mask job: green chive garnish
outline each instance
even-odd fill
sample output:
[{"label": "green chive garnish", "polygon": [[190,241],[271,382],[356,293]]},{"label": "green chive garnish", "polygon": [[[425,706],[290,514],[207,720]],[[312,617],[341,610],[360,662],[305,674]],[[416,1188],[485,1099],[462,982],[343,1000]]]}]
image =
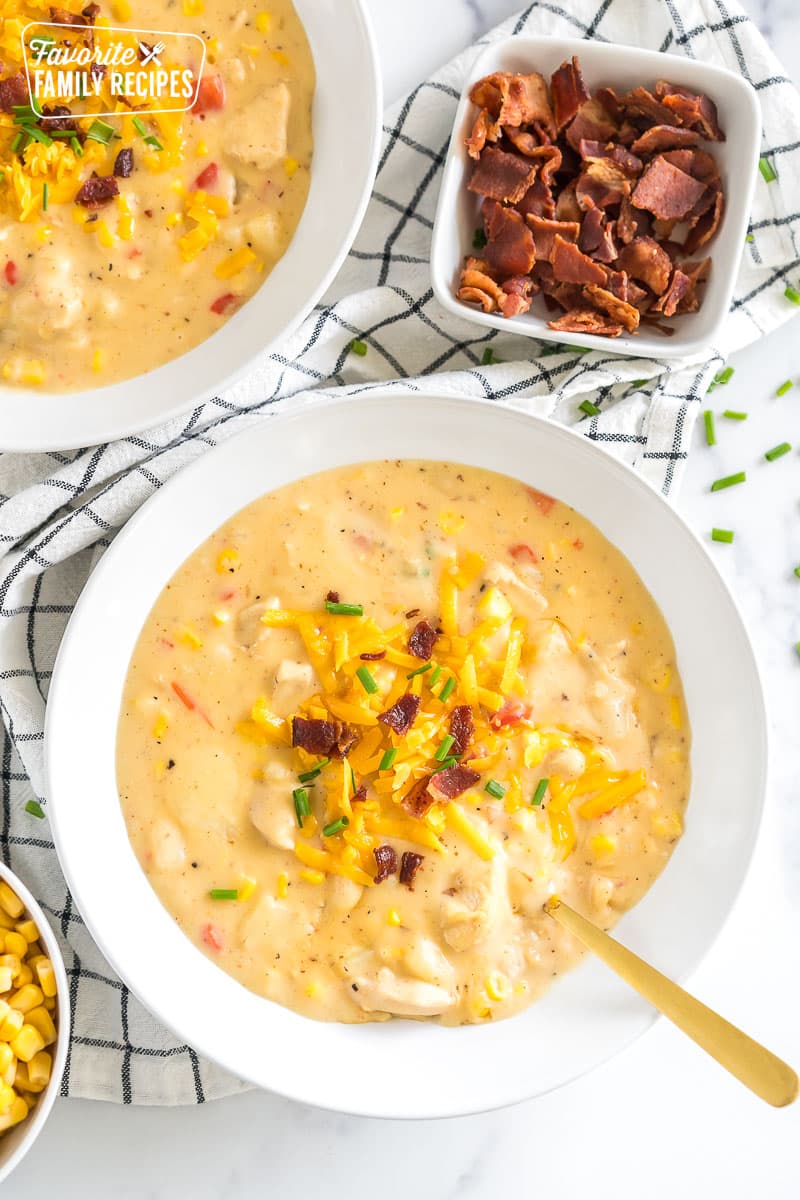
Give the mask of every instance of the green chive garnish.
[{"label": "green chive garnish", "polygon": [[480,364],[484,366],[501,364],[502,360],[496,357],[493,348],[489,347],[485,347]]},{"label": "green chive garnish", "polygon": [[723,415],[726,419],[738,421],[743,421],[747,419],[748,413],[734,410],[724,410]]},{"label": "green chive garnish", "polygon": [[713,381],[715,385],[726,385],[734,375],[736,369],[731,366],[726,366],[724,369],[716,374]]},{"label": "green chive garnish", "polygon": [[314,767],[298,775],[298,778],[301,783],[309,783],[314,781],[320,774],[323,768],[330,763],[331,758],[324,758],[317,763]]},{"label": "green chive garnish", "polygon": [[800,578],[800,566],[798,566],[794,568],[794,575]]},{"label": "green chive garnish", "polygon": [[455,738],[451,735],[447,735],[442,740],[434,755],[435,760],[441,762],[445,760],[448,756],[449,752],[455,741]]},{"label": "green chive garnish", "polygon": [[150,135],[144,138],[144,142],[153,149],[159,152],[163,151],[163,145],[155,135]]},{"label": "green chive garnish", "polygon": [[326,601],[325,607],[327,612],[335,615],[358,616],[363,616],[364,612],[363,605]]},{"label": "green chive garnish", "polygon": [[86,134],[87,138],[103,144],[108,145],[114,136],[114,127],[99,119],[95,119]]},{"label": "green chive garnish", "polygon": [[24,132],[30,140],[36,141],[48,147],[53,144],[53,139],[37,127],[32,125],[25,124],[22,128]]},{"label": "green chive garnish", "polygon": [[716,528],[713,528],[711,534],[712,540],[715,542],[729,544],[733,543],[735,535],[733,531]]},{"label": "green chive garnish", "polygon": [[783,442],[769,450],[765,454],[765,459],[769,462],[773,462],[786,454],[791,452],[791,444],[787,442]]},{"label": "green chive garnish", "polygon": [[474,249],[479,250],[485,247],[487,243],[487,239],[484,230],[481,228],[476,228],[474,232],[472,244]]},{"label": "green chive garnish", "polygon": [[432,773],[437,773],[447,769],[458,764],[459,760],[456,756],[448,756],[438,765],[433,769]]},{"label": "green chive garnish", "polygon": [[800,292],[790,285],[787,285],[784,292],[785,297],[793,303],[800,306]]},{"label": "green chive garnish", "polygon": [[135,128],[139,134],[143,137],[147,136],[147,128],[144,123],[139,117],[135,117],[132,122]]},{"label": "green chive garnish", "polygon": [[647,381],[643,379],[639,379],[632,382],[631,386],[635,388],[640,388],[644,386]]},{"label": "green chive garnish", "polygon": [[349,351],[360,357],[364,357],[367,353],[368,348],[366,343],[363,341],[355,338],[350,344]]},{"label": "green chive garnish", "polygon": [[430,687],[432,688],[438,680],[441,675],[442,671],[442,667],[437,665],[434,669],[428,682]]},{"label": "green chive garnish", "polygon": [[754,237],[752,233],[748,233],[745,237],[745,242],[748,243],[753,243],[754,241]]},{"label": "green chive garnish", "polygon": [[707,409],[704,413],[704,419],[706,440],[709,447],[716,445],[715,420],[714,412]]},{"label": "green chive garnish", "polygon": [[502,799],[506,793],[506,788],[496,780],[492,779],[485,784],[485,791],[493,797],[497,799]]},{"label": "green chive garnish", "polygon": [[350,776],[352,791],[354,795],[357,790],[357,785],[355,773],[352,767],[348,762],[347,764],[350,774]]},{"label": "green chive garnish", "polygon": [[47,211],[48,207],[49,199],[49,188],[46,182],[43,184],[42,197],[42,211]]},{"label": "green chive garnish", "polygon": [[770,183],[777,179],[777,175],[769,161],[762,156],[759,160],[759,170],[765,182]]},{"label": "green chive garnish", "polygon": [[239,894],[239,889],[223,888],[215,888],[210,891],[210,899],[217,900],[233,901],[238,900]]},{"label": "green chive garnish", "polygon": [[787,380],[779,386],[776,391],[776,396],[780,397],[787,393],[793,387],[793,383],[791,380]]},{"label": "green chive garnish", "polygon": [[342,816],[323,828],[323,836],[330,837],[339,833],[349,825],[349,818],[346,816]]},{"label": "green chive garnish", "polygon": [[378,769],[380,771],[390,770],[397,756],[398,752],[398,748],[389,748],[384,753],[380,761]]},{"label": "green chive garnish", "polygon": [[296,788],[292,793],[298,826],[302,829],[304,818],[309,815],[311,811],[307,789],[303,788]]},{"label": "green chive garnish", "polygon": [[746,482],[746,471],[741,471],[726,477],[724,477],[713,482],[710,491],[715,492]]},{"label": "green chive garnish", "polygon": [[536,807],[541,806],[549,784],[549,778],[542,778],[537,785],[531,801],[532,806]]},{"label": "green chive garnish", "polygon": [[364,689],[369,694],[375,694],[379,690],[377,683],[367,667],[362,666],[357,669],[356,674]]},{"label": "green chive garnish", "polygon": [[70,138],[70,145],[76,157],[83,157],[83,149],[76,135]]},{"label": "green chive garnish", "polygon": [[39,819],[44,819],[45,815],[44,811],[38,801],[31,799],[25,804],[25,811],[31,815]]},{"label": "green chive garnish", "polygon": [[15,137],[12,142],[11,147],[11,152],[16,154],[18,150],[23,139],[23,135],[21,131]]},{"label": "green chive garnish", "polygon": [[430,661],[424,665],[412,671],[406,675],[406,678],[410,680],[416,676],[426,672],[432,669],[433,665]]},{"label": "green chive garnish", "polygon": [[596,405],[587,399],[579,405],[579,410],[590,416],[595,416],[600,415],[601,409]]},{"label": "green chive garnish", "polygon": [[443,686],[439,694],[438,698],[441,702],[445,702],[450,696],[455,689],[456,685],[456,681],[454,677],[450,677]]}]

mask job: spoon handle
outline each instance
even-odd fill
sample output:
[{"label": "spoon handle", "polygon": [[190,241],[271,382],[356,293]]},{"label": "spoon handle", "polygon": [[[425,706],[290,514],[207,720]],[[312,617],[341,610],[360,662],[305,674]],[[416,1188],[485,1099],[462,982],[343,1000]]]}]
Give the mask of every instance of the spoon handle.
[{"label": "spoon handle", "polygon": [[798,1096],[798,1076],[791,1067],[640,958],[555,896],[545,904],[545,911],[599,957],[615,972],[726,1069],[762,1099],[776,1108],[792,1104]]}]

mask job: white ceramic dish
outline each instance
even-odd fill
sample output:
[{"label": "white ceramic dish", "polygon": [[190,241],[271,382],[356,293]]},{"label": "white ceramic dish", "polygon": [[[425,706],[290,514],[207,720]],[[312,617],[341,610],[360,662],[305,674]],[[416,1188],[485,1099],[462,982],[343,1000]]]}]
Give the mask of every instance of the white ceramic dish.
[{"label": "white ceramic dish", "polygon": [[[228,517],[264,492],[329,467],[389,457],[416,457],[444,446],[451,460],[504,472],[556,495],[583,512],[630,558],[659,604],[674,634],[694,736],[693,787],[687,830],[662,878],[619,927],[627,944],[679,980],[693,970],[716,937],[742,882],[757,832],[765,784],[766,740],[762,693],[755,661],[739,613],[707,553],[665,500],[625,466],[568,429],[489,403],[441,398],[397,398],[373,393],[369,397],[285,414],[220,446],[177,475],[131,520],[96,567],[73,614],[58,657],[48,703],[45,747],[50,817],[61,863],[84,918],[101,949],[135,994],[183,1039],[240,1076],[286,1096],[328,1108],[371,1116],[442,1117],[495,1108],[556,1088],[616,1053],[652,1024],[655,1013],[596,961],[589,961],[557,983],[544,1000],[510,1021],[454,1029],[405,1021],[356,1026],[317,1023],[255,996],[215,966],[185,938],[152,891],[130,847],[115,787],[115,737],[122,687],[134,645],[149,609],[179,564]],[[387,1072],[373,1070],[376,1060],[392,1064]],[[720,746],[736,746],[736,754],[721,754]]]},{"label": "white ceramic dish", "polygon": [[[439,302],[451,313],[485,327],[566,344],[585,346],[607,352],[657,358],[688,356],[712,345],[729,310],[749,220],[761,138],[760,114],[755,91],[741,76],[698,60],[626,46],[593,41],[530,37],[510,37],[490,44],[474,63],[458,107],[439,198],[432,241],[431,262],[433,288]],[[464,144],[477,112],[468,95],[474,82],[497,70],[517,72],[540,71],[548,80],[554,69],[576,54],[590,92],[605,84],[622,93],[637,85],[651,86],[661,78],[708,94],[715,102],[727,141],[708,145],[718,161],[727,205],[717,234],[703,252],[712,255],[712,269],[700,310],[669,322],[676,332],[672,338],[643,326],[634,334],[615,338],[561,333],[546,327],[552,315],[538,296],[528,314],[509,319],[485,313],[454,298],[464,255],[471,254],[474,231],[480,224],[480,199],[465,189],[472,168]]]},{"label": "white ceramic dish", "polygon": [[[188,353],[147,374],[106,387],[66,394],[0,386],[0,450],[49,450],[91,445],[126,436],[178,415],[236,382],[252,365],[257,356],[286,339],[311,310],[340,268],[360,225],[373,184],[380,141],[382,92],[377,53],[363,0],[293,0],[310,42],[317,74],[313,116],[314,149],[309,197],[300,223],[288,250],[259,291],[213,336]],[[342,130],[346,131],[346,153],[342,153]]]},{"label": "white ceramic dish", "polygon": [[37,925],[41,942],[53,965],[58,989],[57,1038],[55,1045],[48,1048],[53,1057],[51,1077],[46,1089],[41,1093],[33,1113],[21,1123],[0,1136],[0,1185],[27,1154],[43,1127],[59,1091],[67,1057],[70,1032],[70,1005],[67,978],[61,953],[55,936],[41,908],[28,889],[10,869],[0,862],[0,880],[6,881],[24,904],[27,912]]}]

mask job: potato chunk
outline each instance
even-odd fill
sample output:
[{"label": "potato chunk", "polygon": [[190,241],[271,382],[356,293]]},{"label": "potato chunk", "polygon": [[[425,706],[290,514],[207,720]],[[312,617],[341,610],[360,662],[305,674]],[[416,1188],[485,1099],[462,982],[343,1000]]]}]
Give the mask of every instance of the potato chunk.
[{"label": "potato chunk", "polygon": [[244,163],[264,170],[268,169],[286,157],[291,93],[286,83],[281,82],[265,89],[263,94],[264,104],[268,111],[265,120],[262,106],[253,106],[240,112],[236,121],[229,130],[227,148],[230,155]]}]

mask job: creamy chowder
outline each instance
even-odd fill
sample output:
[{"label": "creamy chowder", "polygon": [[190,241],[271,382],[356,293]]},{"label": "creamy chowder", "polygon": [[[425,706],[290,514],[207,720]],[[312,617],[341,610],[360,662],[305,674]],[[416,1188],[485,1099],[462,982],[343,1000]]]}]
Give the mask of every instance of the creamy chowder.
[{"label": "creamy chowder", "polygon": [[579,946],[541,908],[554,892],[605,929],[642,897],[663,868],[681,832],[689,785],[689,731],[671,637],[658,608],[628,561],[581,514],[514,479],[448,462],[389,461],[333,470],[269,493],[233,517],[183,564],[160,595],[137,642],[124,690],[117,742],[118,787],[129,835],[143,869],[169,913],[198,947],[247,988],[311,1017],[348,1023],[406,1016],[459,1024],[505,1017],[527,1005],[581,956]]},{"label": "creamy chowder", "polygon": [[[8,0],[0,14],[0,381],[58,391],[97,387],[152,370],[190,350],[214,333],[262,284],[290,244],[308,195],[312,149],[311,109],[316,74],[306,36],[290,0],[217,0],[212,4],[197,0],[117,0],[99,5],[69,0],[64,8],[49,8],[35,0]],[[74,22],[77,45],[97,43],[110,26],[198,35],[177,44],[186,66],[199,74],[203,42],[206,58],[192,110],[154,113],[152,103],[112,97],[110,72],[98,79],[99,95],[60,103],[41,101],[50,118],[30,109],[20,39],[21,29],[32,21]]]}]

